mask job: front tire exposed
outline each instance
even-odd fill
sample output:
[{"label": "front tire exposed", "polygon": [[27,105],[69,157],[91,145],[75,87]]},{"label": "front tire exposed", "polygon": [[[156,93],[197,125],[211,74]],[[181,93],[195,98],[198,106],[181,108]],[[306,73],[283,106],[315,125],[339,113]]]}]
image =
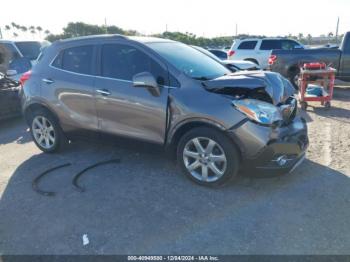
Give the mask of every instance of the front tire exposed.
[{"label": "front tire exposed", "polygon": [[66,143],[66,139],[60,126],[58,122],[54,116],[47,110],[43,109],[36,109],[30,116],[29,122],[30,126],[30,132],[32,136],[34,142],[40,150],[46,153],[51,153],[58,152]]},{"label": "front tire exposed", "polygon": [[199,127],[187,132],[180,140],[177,150],[177,157],[178,163],[186,176],[191,180],[198,184],[206,186],[219,186],[238,176],[239,164],[239,154],[233,142],[223,133],[213,128]]}]

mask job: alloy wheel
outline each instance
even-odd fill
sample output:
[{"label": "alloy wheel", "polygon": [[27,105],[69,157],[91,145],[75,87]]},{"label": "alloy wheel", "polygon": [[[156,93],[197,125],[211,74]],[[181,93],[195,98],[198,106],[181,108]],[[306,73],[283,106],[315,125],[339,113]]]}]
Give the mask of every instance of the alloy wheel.
[{"label": "alloy wheel", "polygon": [[41,116],[37,116],[33,119],[32,124],[32,131],[35,141],[42,147],[46,149],[48,149],[52,148],[55,144],[56,136],[54,128],[52,124],[46,117]]},{"label": "alloy wheel", "polygon": [[224,151],[218,143],[211,139],[203,137],[196,137],[187,142],[183,152],[183,160],[186,168],[191,175],[195,178],[200,181],[207,182],[214,182],[220,179],[224,175],[227,168],[227,159]]}]

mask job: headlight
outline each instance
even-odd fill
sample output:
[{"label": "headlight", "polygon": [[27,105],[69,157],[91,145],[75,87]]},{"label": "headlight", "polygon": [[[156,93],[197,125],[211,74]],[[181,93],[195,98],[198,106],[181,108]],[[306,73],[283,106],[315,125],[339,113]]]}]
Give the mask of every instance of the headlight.
[{"label": "headlight", "polygon": [[271,125],[277,122],[282,120],[282,116],[278,108],[272,104],[253,99],[244,99],[242,100],[236,100],[232,102],[235,107],[249,118],[254,121],[260,124],[267,125]]}]

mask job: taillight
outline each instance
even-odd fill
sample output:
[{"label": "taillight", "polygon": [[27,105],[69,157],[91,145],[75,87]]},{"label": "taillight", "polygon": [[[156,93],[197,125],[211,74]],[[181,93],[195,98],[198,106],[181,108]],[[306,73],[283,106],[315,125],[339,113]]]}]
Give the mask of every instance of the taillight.
[{"label": "taillight", "polygon": [[268,61],[269,65],[273,65],[277,60],[277,56],[276,55],[272,55],[270,56]]},{"label": "taillight", "polygon": [[32,73],[31,71],[28,71],[26,72],[21,76],[19,81],[22,87],[23,87],[26,81],[30,79],[28,78],[30,78]]},{"label": "taillight", "polygon": [[235,51],[231,50],[229,50],[227,54],[229,58],[230,57],[233,56],[235,53]]}]

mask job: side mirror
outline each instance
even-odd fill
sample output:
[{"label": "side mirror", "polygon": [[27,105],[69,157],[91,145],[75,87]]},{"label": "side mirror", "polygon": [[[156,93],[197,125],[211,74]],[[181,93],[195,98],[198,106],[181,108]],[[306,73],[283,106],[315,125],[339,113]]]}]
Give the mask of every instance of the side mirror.
[{"label": "side mirror", "polygon": [[155,78],[151,73],[147,72],[137,73],[133,78],[133,86],[136,87],[141,87],[146,88],[150,91],[152,95],[156,96],[160,96],[160,89]]},{"label": "side mirror", "polygon": [[17,70],[11,69],[10,69],[6,71],[6,75],[9,77],[10,77],[14,76],[18,74]]}]

